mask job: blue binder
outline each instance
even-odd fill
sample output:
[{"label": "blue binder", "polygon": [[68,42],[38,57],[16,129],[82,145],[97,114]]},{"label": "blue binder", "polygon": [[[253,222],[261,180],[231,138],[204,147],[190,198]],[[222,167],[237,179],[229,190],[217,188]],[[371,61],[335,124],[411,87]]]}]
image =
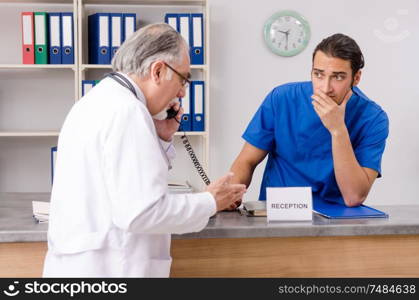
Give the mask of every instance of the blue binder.
[{"label": "blue binder", "polygon": [[130,37],[136,30],[136,14],[134,13],[123,13],[125,14],[122,14],[123,23],[122,21],[123,27],[123,41],[124,41]]},{"label": "blue binder", "polygon": [[343,204],[326,201],[321,200],[317,201],[317,200],[313,202],[313,211],[318,214],[331,219],[345,219],[368,218],[388,218],[388,214],[374,208],[364,205],[356,207],[348,207]]},{"label": "blue binder", "polygon": [[192,103],[191,107],[192,115],[192,131],[205,131],[205,98],[204,81],[192,81],[191,88],[191,97]]},{"label": "blue binder", "polygon": [[203,13],[197,14],[191,14],[190,35],[190,54],[191,64],[196,65],[200,65],[204,64],[204,38]]},{"label": "blue binder", "polygon": [[178,14],[168,13],[165,16],[165,23],[169,24],[172,28],[179,32]]},{"label": "blue binder", "polygon": [[61,21],[61,13],[48,13],[48,26],[49,30],[48,31],[49,35],[48,42],[48,46],[49,60],[50,64],[62,64],[62,53],[61,55],[62,50]]},{"label": "blue binder", "polygon": [[62,64],[74,64],[74,31],[73,12],[62,12],[61,15],[61,26],[62,48]]},{"label": "blue binder", "polygon": [[185,40],[187,43],[189,47],[190,45],[190,38],[191,26],[190,28],[191,23],[190,18],[190,14],[179,14],[177,15],[178,19],[178,31]]},{"label": "blue binder", "polygon": [[191,102],[190,91],[191,87],[190,87],[185,90],[185,96],[182,98],[180,98],[180,102],[184,112],[181,118],[181,122],[180,124],[179,131],[192,131],[191,109]]},{"label": "blue binder", "polygon": [[82,97],[95,86],[96,82],[93,80],[82,80]]},{"label": "blue binder", "polygon": [[55,146],[51,148],[51,157],[50,155],[51,163],[51,184],[53,184],[54,175],[56,159],[57,150],[57,146]]},{"label": "blue binder", "polygon": [[122,14],[120,13],[110,13],[110,30],[111,52],[111,62],[116,52],[119,48],[121,45],[123,41],[123,33]]},{"label": "blue binder", "polygon": [[110,64],[111,55],[110,50],[110,20],[109,13],[96,13],[88,17],[89,49],[89,64]]}]

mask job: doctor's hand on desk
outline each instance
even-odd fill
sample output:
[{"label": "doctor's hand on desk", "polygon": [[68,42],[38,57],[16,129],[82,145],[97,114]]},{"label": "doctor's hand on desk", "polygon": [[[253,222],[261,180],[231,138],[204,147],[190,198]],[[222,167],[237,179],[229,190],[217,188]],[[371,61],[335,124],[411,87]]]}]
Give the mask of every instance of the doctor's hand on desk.
[{"label": "doctor's hand on desk", "polygon": [[174,118],[161,120],[155,119],[153,119],[156,129],[158,135],[162,140],[167,141],[167,142],[172,140],[173,136],[178,130],[180,123],[181,117],[184,111],[183,108],[180,107],[180,103],[178,101],[171,103],[173,104],[169,107],[173,108],[178,112],[176,116]]},{"label": "doctor's hand on desk", "polygon": [[245,184],[234,184],[230,183],[231,179],[234,174],[230,172],[216,181],[215,181],[206,187],[206,191],[210,192],[213,196],[216,202],[217,212],[224,210],[232,206],[235,202],[240,201],[247,190]]}]

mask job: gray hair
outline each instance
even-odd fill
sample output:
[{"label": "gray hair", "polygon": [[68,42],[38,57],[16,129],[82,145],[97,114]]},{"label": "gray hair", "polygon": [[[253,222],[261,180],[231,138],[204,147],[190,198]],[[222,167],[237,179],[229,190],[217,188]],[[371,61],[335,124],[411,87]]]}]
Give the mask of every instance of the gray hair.
[{"label": "gray hair", "polygon": [[121,46],[114,56],[112,63],[113,71],[128,74],[135,74],[140,77],[144,77],[148,75],[152,63],[158,60],[162,60],[168,63],[181,63],[183,50],[188,50],[188,45],[180,34],[167,24],[162,23],[148,25],[137,31],[128,38]]}]

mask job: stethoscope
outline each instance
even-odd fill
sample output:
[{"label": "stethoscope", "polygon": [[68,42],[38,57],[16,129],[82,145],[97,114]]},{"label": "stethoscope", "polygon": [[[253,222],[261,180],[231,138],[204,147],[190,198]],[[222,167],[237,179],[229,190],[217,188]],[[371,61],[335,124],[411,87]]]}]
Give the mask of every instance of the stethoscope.
[{"label": "stethoscope", "polygon": [[128,89],[134,94],[137,99],[138,97],[136,90],[129,80],[122,75],[116,72],[112,72],[107,74],[106,73],[105,78],[110,77],[121,85]]},{"label": "stethoscope", "polygon": [[[108,77],[114,80],[124,87],[131,91],[137,99],[139,99],[136,90],[130,81],[122,75],[116,72],[112,72],[107,74],[106,74],[104,78]],[[166,152],[160,143],[158,143],[160,147],[161,151],[164,155],[165,158],[168,165],[168,167],[169,171],[172,167],[172,166]]]},{"label": "stethoscope", "polygon": [[[129,80],[120,74],[116,72],[112,72],[105,75],[105,78],[108,77],[112,78],[120,84],[128,89],[138,98],[136,91],[136,90]],[[177,116],[178,112],[178,111],[172,108],[171,108],[167,110],[167,119],[172,119],[173,117],[175,121],[180,124],[180,123],[175,117]]]}]

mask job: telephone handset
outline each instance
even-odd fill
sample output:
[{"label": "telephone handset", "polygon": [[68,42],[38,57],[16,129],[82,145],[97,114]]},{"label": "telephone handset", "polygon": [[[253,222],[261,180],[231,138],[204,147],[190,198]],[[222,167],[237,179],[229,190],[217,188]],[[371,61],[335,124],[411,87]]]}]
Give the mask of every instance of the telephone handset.
[{"label": "telephone handset", "polygon": [[176,110],[172,107],[170,108],[165,112],[167,112],[167,116],[166,119],[171,119],[176,117],[178,113],[178,111]]},{"label": "telephone handset", "polygon": [[[180,124],[180,129],[183,133],[182,137],[181,135],[182,142],[191,160],[199,175],[206,185],[210,185],[210,181],[203,168],[196,156],[194,151],[186,135],[185,130],[184,132]],[[105,77],[109,77],[113,79],[123,86],[130,90],[137,98],[137,95],[134,87],[129,80],[120,74],[116,72],[112,72],[105,75]],[[172,107],[167,110],[167,115],[166,119],[170,119],[175,118],[178,113],[179,112]],[[175,120],[180,123],[176,118]]]}]

